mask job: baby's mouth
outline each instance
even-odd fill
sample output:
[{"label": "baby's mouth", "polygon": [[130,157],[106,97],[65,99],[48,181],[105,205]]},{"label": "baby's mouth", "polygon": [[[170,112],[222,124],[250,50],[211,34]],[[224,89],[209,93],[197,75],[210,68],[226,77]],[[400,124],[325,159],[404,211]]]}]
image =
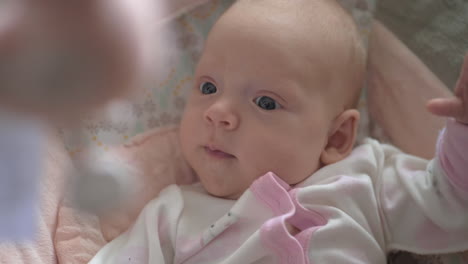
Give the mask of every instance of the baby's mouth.
[{"label": "baby's mouth", "polygon": [[217,147],[209,146],[204,146],[205,151],[211,156],[217,158],[222,159],[235,158],[235,156],[231,154],[225,152],[216,148]]}]

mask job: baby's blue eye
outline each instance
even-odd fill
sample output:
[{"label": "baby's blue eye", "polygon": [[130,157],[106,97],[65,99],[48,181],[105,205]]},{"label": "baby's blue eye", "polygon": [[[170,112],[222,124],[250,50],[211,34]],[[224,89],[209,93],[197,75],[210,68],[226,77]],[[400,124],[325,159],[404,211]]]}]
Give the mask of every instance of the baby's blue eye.
[{"label": "baby's blue eye", "polygon": [[260,96],[262,97],[258,97],[255,99],[255,103],[261,108],[265,110],[274,110],[280,108],[280,105],[273,99],[267,96]]},{"label": "baby's blue eye", "polygon": [[217,92],[217,88],[216,87],[213,83],[209,82],[203,82],[200,86],[199,88],[203,95],[204,94],[212,94]]}]

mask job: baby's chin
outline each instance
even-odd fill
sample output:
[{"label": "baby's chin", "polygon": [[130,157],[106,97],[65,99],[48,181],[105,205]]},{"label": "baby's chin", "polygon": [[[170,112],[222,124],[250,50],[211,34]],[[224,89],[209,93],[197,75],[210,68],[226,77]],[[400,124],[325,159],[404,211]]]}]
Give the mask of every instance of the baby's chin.
[{"label": "baby's chin", "polygon": [[235,200],[237,199],[244,193],[245,189],[243,190],[237,190],[227,187],[222,187],[212,184],[205,184],[202,180],[201,182],[202,184],[207,193],[215,197],[224,199]]}]

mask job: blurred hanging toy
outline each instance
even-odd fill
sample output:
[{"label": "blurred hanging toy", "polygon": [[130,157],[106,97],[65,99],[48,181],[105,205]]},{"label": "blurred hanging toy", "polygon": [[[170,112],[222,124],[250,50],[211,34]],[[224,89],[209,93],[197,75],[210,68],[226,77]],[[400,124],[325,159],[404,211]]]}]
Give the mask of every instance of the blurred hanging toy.
[{"label": "blurred hanging toy", "polygon": [[[97,110],[113,99],[126,96],[132,88],[141,87],[162,63],[158,52],[162,51],[164,37],[158,34],[160,17],[164,12],[163,2],[155,0],[87,0],[73,1],[51,0],[8,0],[0,2],[0,242],[34,240],[35,222],[38,211],[42,155],[45,126],[55,126],[59,123],[68,122]],[[69,175],[79,174],[75,177],[75,200],[80,207],[95,212],[111,207],[112,202],[123,198],[127,176],[125,169],[107,164],[105,158],[95,159],[96,155],[91,154],[76,161]]]}]

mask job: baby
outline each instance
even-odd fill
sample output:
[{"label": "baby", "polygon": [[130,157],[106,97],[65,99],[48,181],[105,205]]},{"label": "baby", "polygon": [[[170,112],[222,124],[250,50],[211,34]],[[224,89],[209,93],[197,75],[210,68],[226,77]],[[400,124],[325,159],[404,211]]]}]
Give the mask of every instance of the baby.
[{"label": "baby", "polygon": [[465,172],[468,166],[468,108],[462,107],[468,103],[468,63],[456,89],[457,98],[433,100],[428,106],[433,113],[451,117],[439,140],[437,157],[430,161],[403,154],[395,148],[369,139],[353,150],[360,113],[354,109],[365,74],[365,53],[352,18],[333,0],[239,0],[224,14],[212,29],[196,71],[195,82],[180,128],[180,141],[183,155],[200,180],[198,184],[187,186],[170,185],[145,207],[133,227],[104,247],[90,263],[221,263],[227,264],[262,263],[385,263],[388,251],[401,249],[419,253],[442,253],[468,249],[468,180]]},{"label": "baby", "polygon": [[294,7],[290,1],[245,1],[237,4],[228,11],[214,27],[206,43],[206,47],[196,72],[196,90],[190,98],[181,125],[181,139],[182,151],[206,190],[211,194],[220,197],[236,199],[261,175],[271,170],[289,184],[293,185],[300,182],[324,165],[333,163],[347,156],[351,151],[354,143],[359,116],[358,112],[352,108],[357,100],[364,72],[364,52],[352,19],[332,1],[295,1]]}]

